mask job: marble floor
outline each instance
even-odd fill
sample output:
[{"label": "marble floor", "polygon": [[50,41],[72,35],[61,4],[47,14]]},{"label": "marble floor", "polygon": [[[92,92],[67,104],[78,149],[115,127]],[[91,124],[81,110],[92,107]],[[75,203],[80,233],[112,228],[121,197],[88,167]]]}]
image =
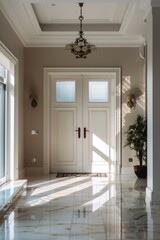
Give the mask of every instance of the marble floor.
[{"label": "marble floor", "polygon": [[38,178],[30,178],[28,181],[28,187],[12,209],[8,212],[0,223],[0,240],[60,240],[131,240],[135,239],[140,240],[160,240],[160,206],[151,206],[145,202],[145,194],[146,180],[141,180],[131,176],[127,177],[114,176],[102,177],[72,177],[56,178],[55,175],[51,175]]}]

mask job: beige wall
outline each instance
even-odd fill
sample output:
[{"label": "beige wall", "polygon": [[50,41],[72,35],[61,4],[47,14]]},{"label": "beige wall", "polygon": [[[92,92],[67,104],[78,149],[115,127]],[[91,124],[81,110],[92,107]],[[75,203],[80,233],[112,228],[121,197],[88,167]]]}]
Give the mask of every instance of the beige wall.
[{"label": "beige wall", "polygon": [[[5,45],[15,56],[19,62],[19,89],[18,87],[19,95],[19,166],[21,171],[24,167],[28,168],[33,167],[43,167],[43,68],[46,67],[122,67],[122,163],[123,167],[130,167],[137,162],[136,160],[132,164],[128,162],[128,157],[134,157],[134,152],[132,152],[128,149],[123,147],[125,141],[125,137],[124,133],[127,129],[128,125],[133,122],[138,113],[144,112],[144,100],[144,61],[139,56],[139,50],[136,48],[99,48],[94,52],[85,60],[77,59],[68,51],[63,48],[25,48],[0,11],[0,39]],[[126,106],[126,96],[130,91],[130,87],[137,96],[137,105],[135,110],[130,110]],[[34,109],[30,106],[29,94],[35,91],[38,96],[38,107]],[[37,136],[31,136],[31,129],[38,129],[40,134]],[[38,158],[36,163],[32,163],[32,158],[34,157]]]},{"label": "beige wall", "polygon": [[[129,157],[134,157],[135,154],[126,148],[123,148],[125,137],[124,133],[127,129],[128,125],[133,122],[139,112],[140,113],[144,111],[144,66],[144,61],[139,56],[139,48],[99,48],[85,59],[77,59],[68,51],[63,48],[26,48],[25,51],[25,118],[25,167],[29,168],[32,167],[43,167],[43,68],[46,67],[122,67],[122,163],[123,167],[130,167],[138,161],[131,163],[127,162]],[[126,105],[126,96],[130,91],[130,87],[137,96],[137,105],[135,110],[130,110]],[[29,94],[33,92],[38,93],[38,107],[33,109],[30,104]],[[35,129],[39,130],[39,136],[31,136],[31,129]],[[38,158],[36,163],[32,163],[32,158],[34,157]]]},{"label": "beige wall", "polygon": [[23,112],[24,106],[24,47],[22,43],[17,36],[9,24],[6,20],[1,11],[0,12],[0,40],[12,53],[18,60],[18,81],[19,103],[19,114],[18,118],[19,122],[19,144],[18,142],[19,148],[18,154],[19,156],[19,166],[20,172],[23,170],[24,166],[24,110]]}]

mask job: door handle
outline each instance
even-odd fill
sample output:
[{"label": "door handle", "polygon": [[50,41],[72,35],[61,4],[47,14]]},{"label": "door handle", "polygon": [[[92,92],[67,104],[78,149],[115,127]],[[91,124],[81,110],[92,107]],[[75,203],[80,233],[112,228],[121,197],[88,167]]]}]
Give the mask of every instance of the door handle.
[{"label": "door handle", "polygon": [[82,137],[81,136],[81,130],[79,126],[77,130],[74,131],[77,132],[78,132],[78,138]]},{"label": "door handle", "polygon": [[86,132],[88,132],[90,131],[85,128],[87,127],[84,127],[84,138],[86,138]]}]

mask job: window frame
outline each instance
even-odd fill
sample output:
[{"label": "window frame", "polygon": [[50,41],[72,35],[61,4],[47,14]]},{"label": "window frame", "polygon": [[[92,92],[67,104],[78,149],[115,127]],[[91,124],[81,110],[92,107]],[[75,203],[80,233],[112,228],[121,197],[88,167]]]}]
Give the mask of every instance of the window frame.
[{"label": "window frame", "polygon": [[[7,70],[6,85],[6,103],[7,107],[6,114],[6,145],[5,143],[6,149],[6,181],[10,181],[15,180],[19,178],[19,176],[24,176],[19,171],[19,143],[18,145],[19,139],[19,106],[19,94],[18,87],[19,77],[18,79],[19,71],[19,65],[18,60],[6,46],[0,41],[0,56],[2,57],[0,61],[1,65],[5,66]],[[8,63],[7,65],[6,60],[7,58]],[[4,60],[3,58],[4,55]]]},{"label": "window frame", "polygon": [[[7,116],[7,110],[8,112],[7,107],[7,79],[2,77],[1,75],[0,78],[0,83],[4,85],[4,92],[5,90],[4,95],[4,175],[1,179],[0,177],[0,185],[1,185],[7,181],[7,175],[8,175],[7,171],[8,167],[7,156],[7,134],[8,136],[7,129],[7,123],[8,125]],[[8,73],[7,74],[8,76]]]}]

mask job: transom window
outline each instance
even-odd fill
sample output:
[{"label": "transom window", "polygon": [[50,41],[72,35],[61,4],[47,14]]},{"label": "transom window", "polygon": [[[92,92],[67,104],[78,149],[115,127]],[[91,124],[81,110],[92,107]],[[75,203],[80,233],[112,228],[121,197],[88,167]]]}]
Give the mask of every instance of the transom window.
[{"label": "transom window", "polygon": [[107,79],[105,82],[104,80],[102,81],[90,80],[89,83],[89,102],[93,102],[97,103],[108,102],[109,100],[108,83]]},{"label": "transom window", "polygon": [[62,81],[56,81],[56,102],[75,102],[76,97],[75,90],[75,82],[74,80],[66,81],[60,80]]}]

